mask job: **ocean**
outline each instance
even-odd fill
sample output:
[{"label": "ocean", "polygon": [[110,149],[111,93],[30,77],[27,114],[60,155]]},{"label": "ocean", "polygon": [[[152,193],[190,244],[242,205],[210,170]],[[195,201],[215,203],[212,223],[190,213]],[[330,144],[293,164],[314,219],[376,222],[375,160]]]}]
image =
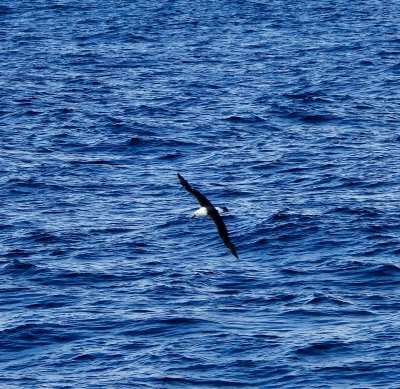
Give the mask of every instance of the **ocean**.
[{"label": "ocean", "polygon": [[[400,3],[396,1],[199,0],[122,1],[2,0],[0,4],[0,304],[0,387],[5,389],[146,388],[396,389],[400,387],[400,119]],[[225,248],[211,220],[189,217],[200,205],[181,187],[177,172],[215,205],[226,206],[230,212],[222,216],[240,258],[236,258]]]}]

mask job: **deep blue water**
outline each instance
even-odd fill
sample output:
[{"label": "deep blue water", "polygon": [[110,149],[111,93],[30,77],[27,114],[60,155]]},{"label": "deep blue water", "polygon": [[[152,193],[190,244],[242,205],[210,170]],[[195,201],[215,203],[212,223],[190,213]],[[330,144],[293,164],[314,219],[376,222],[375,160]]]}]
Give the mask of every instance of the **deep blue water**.
[{"label": "deep blue water", "polygon": [[[171,1],[30,1],[2,0],[0,4],[0,193],[1,199],[0,230],[0,388],[305,388],[399,388],[400,384],[400,119],[400,3],[396,1],[181,0]],[[210,220],[188,219],[199,204],[178,183],[177,171],[216,205],[226,205],[230,212],[224,219],[240,259],[227,252]]]}]

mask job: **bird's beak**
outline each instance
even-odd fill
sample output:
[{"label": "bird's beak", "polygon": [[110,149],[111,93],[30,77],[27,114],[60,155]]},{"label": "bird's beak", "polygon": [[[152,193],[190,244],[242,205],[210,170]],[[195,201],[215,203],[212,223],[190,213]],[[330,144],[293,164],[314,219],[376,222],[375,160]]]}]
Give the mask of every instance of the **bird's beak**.
[{"label": "bird's beak", "polygon": [[197,215],[193,214],[190,218],[191,219],[195,217]]}]

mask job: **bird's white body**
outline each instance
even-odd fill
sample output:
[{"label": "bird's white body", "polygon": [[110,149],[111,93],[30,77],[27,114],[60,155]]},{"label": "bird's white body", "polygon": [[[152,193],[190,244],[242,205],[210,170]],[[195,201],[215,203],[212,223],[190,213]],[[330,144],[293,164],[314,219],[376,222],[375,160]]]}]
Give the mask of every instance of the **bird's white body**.
[{"label": "bird's white body", "polygon": [[[196,217],[204,217],[202,218],[208,217],[210,216],[208,212],[208,211],[207,207],[202,207],[195,211],[191,217],[191,218]],[[215,208],[218,212],[219,213],[227,212],[227,208],[215,207]]]},{"label": "bird's white body", "polygon": [[194,213],[191,217],[192,218],[196,216],[197,217],[208,217],[207,207],[206,209],[206,207],[202,207],[200,208],[196,211]]}]

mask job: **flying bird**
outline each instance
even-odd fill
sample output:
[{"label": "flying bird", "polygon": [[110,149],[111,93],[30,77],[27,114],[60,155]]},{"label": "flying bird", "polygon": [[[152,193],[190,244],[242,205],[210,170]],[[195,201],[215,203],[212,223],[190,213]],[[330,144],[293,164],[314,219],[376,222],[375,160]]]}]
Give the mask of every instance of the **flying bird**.
[{"label": "flying bird", "polygon": [[190,218],[196,217],[209,217],[214,223],[217,229],[219,235],[225,245],[232,254],[237,258],[238,258],[235,247],[230,241],[227,229],[221,216],[220,217],[220,213],[229,211],[226,207],[214,207],[210,201],[203,195],[198,191],[192,188],[188,182],[178,173],[177,176],[184,189],[196,198],[200,205],[200,209],[194,212]]}]

